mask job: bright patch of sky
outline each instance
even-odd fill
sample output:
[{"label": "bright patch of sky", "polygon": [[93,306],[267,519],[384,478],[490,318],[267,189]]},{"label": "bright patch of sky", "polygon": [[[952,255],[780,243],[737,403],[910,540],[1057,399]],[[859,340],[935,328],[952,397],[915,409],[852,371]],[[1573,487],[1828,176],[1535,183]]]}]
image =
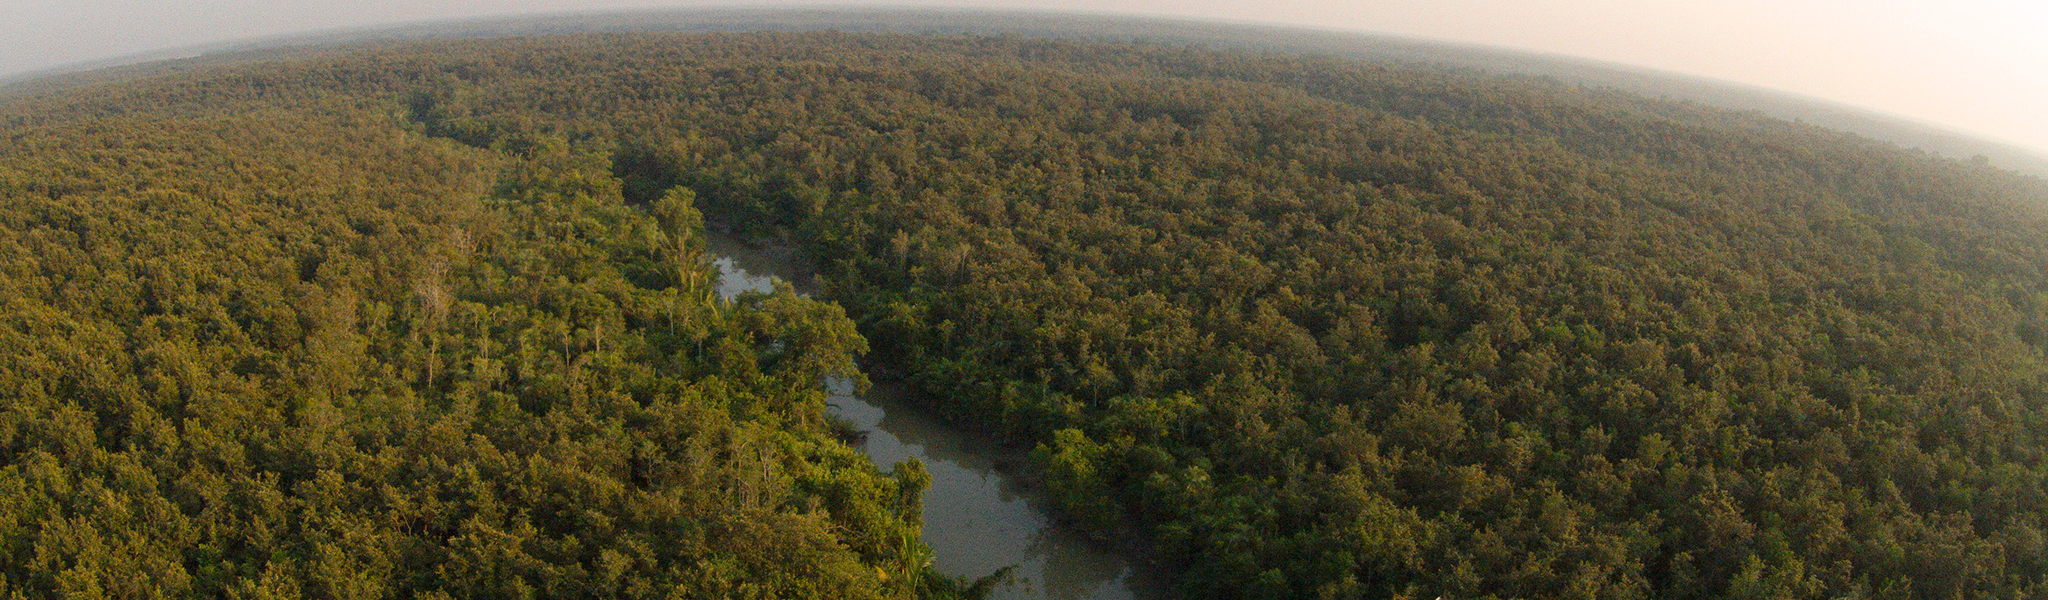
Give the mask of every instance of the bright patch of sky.
[{"label": "bright patch of sky", "polygon": [[[1147,15],[1303,26],[1456,41],[1602,60],[1761,86],[1866,108],[2048,152],[2048,19],[2048,0],[1112,0],[870,0],[845,2],[840,6],[988,8]],[[458,18],[649,8],[819,6],[777,1],[505,0],[0,0],[0,76],[187,46],[299,32]]]}]

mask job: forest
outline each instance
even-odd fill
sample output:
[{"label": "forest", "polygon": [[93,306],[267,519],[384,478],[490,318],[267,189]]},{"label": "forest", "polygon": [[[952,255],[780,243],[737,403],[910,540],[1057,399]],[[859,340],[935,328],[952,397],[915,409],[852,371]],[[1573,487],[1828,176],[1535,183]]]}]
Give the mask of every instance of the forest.
[{"label": "forest", "polygon": [[[1021,449],[1063,515],[1106,538],[1136,531],[1186,598],[2042,598],[2048,583],[2048,183],[1800,124],[1555,82],[1404,63],[1011,37],[816,33],[575,35],[357,45],[15,94],[0,109],[0,594],[17,597],[452,598],[555,597],[810,598],[971,597],[987,588],[934,573],[919,533],[921,465],[873,465],[827,421],[821,380],[871,369],[914,385],[929,410]],[[701,239],[707,222],[787,241],[815,262],[827,292],[716,298]]]}]

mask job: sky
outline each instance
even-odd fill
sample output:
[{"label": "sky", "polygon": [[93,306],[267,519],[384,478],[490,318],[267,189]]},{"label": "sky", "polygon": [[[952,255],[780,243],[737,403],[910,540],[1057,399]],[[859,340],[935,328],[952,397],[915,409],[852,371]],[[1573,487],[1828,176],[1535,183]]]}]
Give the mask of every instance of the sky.
[{"label": "sky", "polygon": [[[2048,154],[2048,0],[984,0],[852,0],[828,4],[836,6],[1004,9],[1169,17],[1313,27],[1478,44],[1614,62],[1786,91],[1907,118]],[[720,7],[818,7],[822,3],[761,0],[0,0],[0,76],[182,47],[292,33],[460,18],[657,8]]]}]

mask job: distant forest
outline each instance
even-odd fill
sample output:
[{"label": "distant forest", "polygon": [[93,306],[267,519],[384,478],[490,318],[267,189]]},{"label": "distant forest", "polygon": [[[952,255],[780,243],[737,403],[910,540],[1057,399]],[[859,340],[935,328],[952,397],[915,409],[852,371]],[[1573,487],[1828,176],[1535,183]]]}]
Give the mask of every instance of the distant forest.
[{"label": "distant forest", "polygon": [[[37,92],[0,102],[0,595],[24,597],[443,598],[954,598],[986,590],[933,572],[919,532],[920,465],[871,465],[825,422],[822,377],[854,375],[856,357],[917,387],[931,411],[1022,448],[1063,515],[1104,536],[1137,531],[1189,598],[2039,598],[2048,591],[2048,183],[1804,125],[1540,81],[1323,57],[974,36],[765,33],[580,35],[382,44]],[[828,292],[716,298],[700,238],[706,220],[796,244],[817,266]]]},{"label": "distant forest", "polygon": [[612,33],[704,33],[834,31],[839,32],[1028,37],[1102,44],[1171,44],[1218,50],[1321,55],[1400,65],[1411,69],[1450,70],[1545,79],[1738,111],[1755,111],[1772,118],[1808,123],[1965,161],[1982,154],[1992,166],[2048,178],[2048,155],[1918,122],[1817,99],[1745,85],[1611,63],[1491,47],[1388,35],[1321,29],[1164,18],[998,10],[834,7],[821,6],[807,9],[735,8],[707,7],[511,17],[412,24],[391,27],[320,32],[167,51],[151,57],[135,56],[108,62],[109,67],[87,70],[81,67],[37,75],[0,76],[0,97],[79,83],[348,50],[349,43],[393,43],[436,39]]}]

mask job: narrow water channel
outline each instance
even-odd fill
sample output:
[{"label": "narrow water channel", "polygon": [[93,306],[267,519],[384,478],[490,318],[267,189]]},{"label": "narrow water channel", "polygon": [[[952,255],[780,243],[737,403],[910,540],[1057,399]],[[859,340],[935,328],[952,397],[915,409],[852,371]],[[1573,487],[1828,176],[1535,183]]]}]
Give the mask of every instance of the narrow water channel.
[{"label": "narrow water channel", "polygon": [[[925,497],[923,536],[935,552],[934,567],[948,575],[975,578],[1015,564],[1015,583],[996,592],[994,598],[1009,600],[1134,600],[1158,597],[1124,558],[1101,549],[1048,517],[1044,502],[999,469],[995,459],[1003,451],[992,441],[952,428],[904,402],[904,389],[878,379],[866,395],[852,396],[849,382],[832,382],[831,412],[854,423],[867,436],[863,448],[874,463],[885,469],[912,456],[924,462],[932,480]],[[726,299],[750,291],[771,291],[775,280],[787,280],[802,295],[814,292],[812,274],[784,248],[763,249],[725,235],[710,234],[708,247],[722,276],[718,291]]]}]

